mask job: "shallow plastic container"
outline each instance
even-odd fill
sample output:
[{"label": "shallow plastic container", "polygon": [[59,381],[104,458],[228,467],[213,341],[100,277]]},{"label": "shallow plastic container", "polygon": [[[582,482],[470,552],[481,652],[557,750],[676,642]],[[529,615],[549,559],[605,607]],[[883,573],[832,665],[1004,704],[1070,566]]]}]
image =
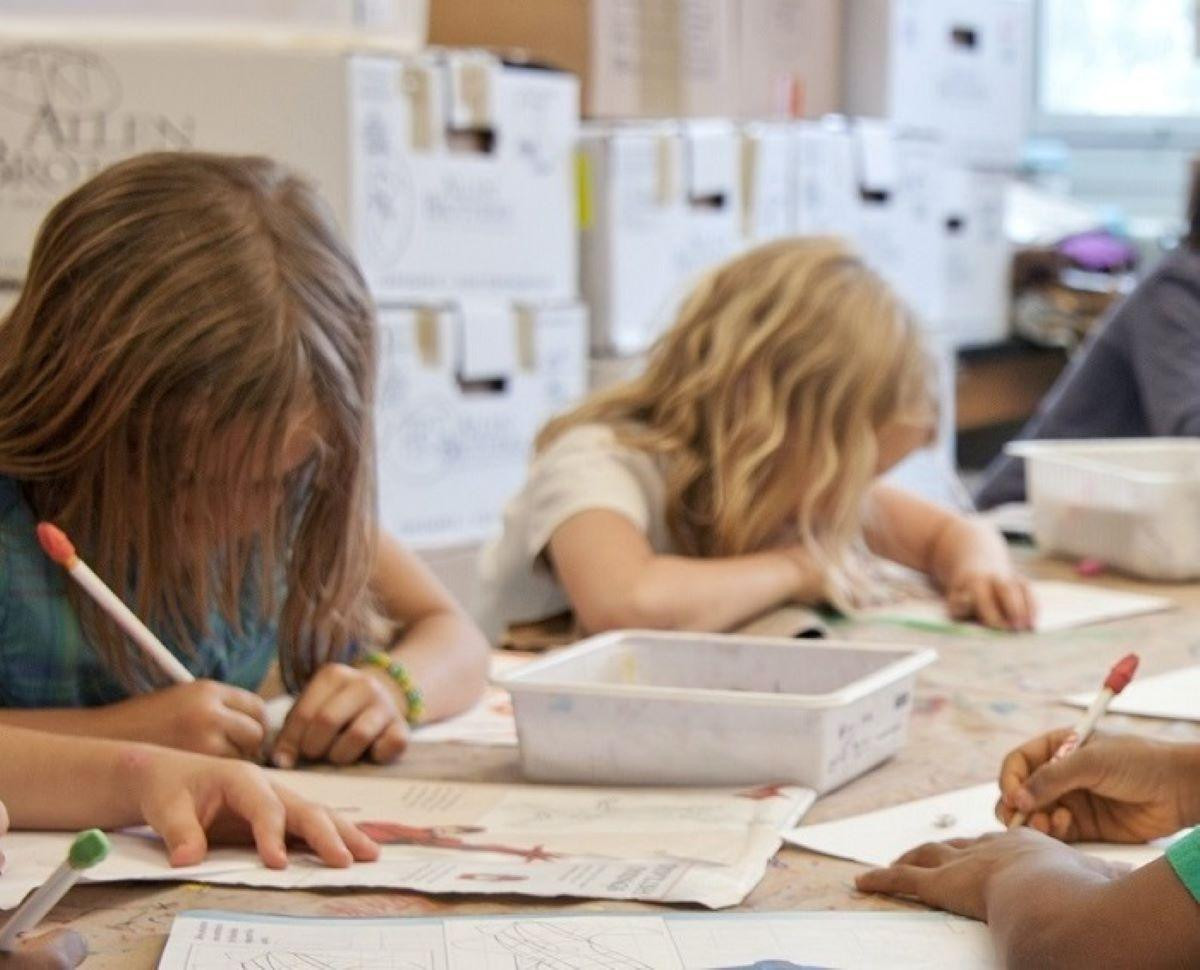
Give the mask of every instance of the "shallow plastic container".
[{"label": "shallow plastic container", "polygon": [[512,693],[524,773],[532,780],[573,783],[710,786],[793,783],[828,792],[878,764],[900,749],[906,737],[917,672],[937,659],[930,648],[699,634],[622,631],[591,637],[549,658],[528,664],[494,681]]},{"label": "shallow plastic container", "polygon": [[1012,442],[1006,451],[1026,459],[1027,495],[1032,508],[1035,541],[1046,553],[1098,559],[1113,568],[1152,580],[1178,581],[1200,578],[1200,440],[1182,438]]}]

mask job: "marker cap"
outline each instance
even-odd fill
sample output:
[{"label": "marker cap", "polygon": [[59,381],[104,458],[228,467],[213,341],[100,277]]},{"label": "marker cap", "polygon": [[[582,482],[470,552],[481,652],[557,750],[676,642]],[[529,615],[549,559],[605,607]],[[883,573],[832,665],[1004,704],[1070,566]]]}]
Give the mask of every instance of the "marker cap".
[{"label": "marker cap", "polygon": [[80,870],[91,868],[104,860],[110,851],[110,844],[104,833],[97,829],[90,829],[77,835],[71,846],[68,857],[69,864],[73,869]]}]

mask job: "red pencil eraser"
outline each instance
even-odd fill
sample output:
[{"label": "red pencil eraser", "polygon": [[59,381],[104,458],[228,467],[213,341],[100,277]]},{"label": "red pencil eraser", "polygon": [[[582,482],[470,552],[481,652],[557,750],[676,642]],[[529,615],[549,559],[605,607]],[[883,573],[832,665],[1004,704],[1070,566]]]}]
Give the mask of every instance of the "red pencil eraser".
[{"label": "red pencil eraser", "polygon": [[1116,663],[1110,672],[1105,682],[1104,686],[1115,694],[1120,694],[1133,678],[1139,663],[1138,655],[1131,654],[1126,656]]},{"label": "red pencil eraser", "polygon": [[76,551],[73,545],[64,532],[56,526],[48,522],[41,522],[36,526],[37,537],[43,549],[52,560],[62,566],[68,567],[76,557]]}]

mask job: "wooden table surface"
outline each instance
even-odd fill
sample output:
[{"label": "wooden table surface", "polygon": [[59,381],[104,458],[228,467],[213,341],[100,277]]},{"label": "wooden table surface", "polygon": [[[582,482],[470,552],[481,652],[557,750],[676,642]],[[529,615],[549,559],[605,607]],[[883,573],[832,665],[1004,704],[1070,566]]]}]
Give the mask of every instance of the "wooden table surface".
[{"label": "wooden table surface", "polygon": [[[1105,576],[1096,583],[1171,596],[1181,607],[1172,612],[1058,634],[1011,636],[982,632],[972,635],[925,633],[896,627],[864,626],[848,631],[855,639],[926,644],[937,647],[941,659],[921,675],[908,743],[895,759],[818,801],[805,820],[821,821],[879,808],[994,778],[1003,753],[1034,733],[1072,721],[1076,713],[1056,701],[1065,693],[1094,688],[1110,663],[1130,647],[1141,653],[1143,673],[1153,674],[1200,662],[1200,584],[1158,587]],[[155,966],[176,912],[201,908],[321,916],[406,916],[547,910],[586,911],[656,909],[654,905],[605,901],[568,902],[510,897],[432,897],[397,891],[282,891],[186,884],[133,884],[76,887],[53,913],[49,923],[66,923],[87,936],[92,953],[85,967],[136,970]],[[747,910],[892,909],[907,905],[854,892],[851,879],[863,867],[786,847],[771,864],[762,882],[740,908]],[[516,749],[423,745],[414,749],[395,767],[354,769],[382,775],[501,782],[519,780]],[[1105,724],[1159,737],[1186,739],[1200,737],[1200,725],[1113,716]],[[1029,558],[1026,571],[1041,578],[1075,578],[1066,566]]]}]

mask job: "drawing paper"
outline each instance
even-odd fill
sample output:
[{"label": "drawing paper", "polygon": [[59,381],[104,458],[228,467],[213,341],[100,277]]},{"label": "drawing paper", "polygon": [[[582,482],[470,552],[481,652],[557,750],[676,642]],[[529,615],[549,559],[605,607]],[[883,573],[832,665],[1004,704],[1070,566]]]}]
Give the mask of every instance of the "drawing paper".
[{"label": "drawing paper", "polygon": [[[298,852],[286,871],[266,870],[250,848],[216,848],[200,866],[171,869],[156,836],[144,830],[113,834],[110,858],[87,874],[88,881],[177,880],[283,888],[389,887],[435,893],[490,893],[692,902],[714,907],[736,904],[754,888],[781,843],[781,832],[794,825],[816,797],[811,790],[773,786],[747,790],[620,789],[452,783],[379,778],[350,773],[279,772],[275,776],[308,798],[333,806],[385,845],[380,861],[333,870]],[[10,864],[0,881],[0,908],[11,908],[63,861],[72,837],[69,833],[12,833],[1,842]]]},{"label": "drawing paper", "polygon": [[[1035,631],[1041,633],[1054,632],[1172,609],[1175,603],[1164,597],[1132,593],[1095,586],[1054,581],[1036,581],[1031,584],[1037,608]],[[910,599],[902,602],[860,611],[855,617],[866,620],[895,621],[913,621],[925,623],[952,623],[942,599]]]},{"label": "drawing paper", "polygon": [[[1150,677],[1136,679],[1110,703],[1108,710],[1113,713],[1180,720],[1200,721],[1200,665]],[[1095,697],[1095,691],[1066,696],[1066,703],[1086,709]]]},{"label": "drawing paper", "polygon": [[[797,847],[874,866],[886,866],[909,850],[923,843],[960,838],[971,838],[1004,830],[993,812],[1000,795],[996,783],[986,783],[860,815],[825,823],[801,826],[784,834],[784,840]],[[1078,849],[1098,858],[1140,866],[1156,860],[1178,835],[1170,838],[1143,845],[1080,843]]]},{"label": "drawing paper", "polygon": [[982,970],[995,966],[985,925],[940,913],[796,912],[792,913],[544,915],[382,919],[311,919],[200,911],[177,915],[158,970],[401,970],[505,970],[817,970],[823,968],[914,970]]}]

